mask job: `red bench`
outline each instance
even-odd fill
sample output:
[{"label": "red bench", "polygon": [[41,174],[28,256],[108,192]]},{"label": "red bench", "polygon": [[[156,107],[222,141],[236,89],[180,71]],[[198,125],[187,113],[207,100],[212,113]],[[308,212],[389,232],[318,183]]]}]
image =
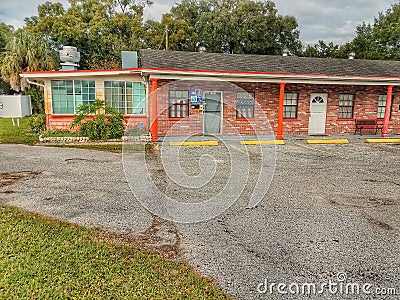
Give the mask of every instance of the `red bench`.
[{"label": "red bench", "polygon": [[362,129],[374,129],[375,131],[375,133],[376,135],[379,129],[382,133],[382,130],[383,124],[379,123],[378,124],[378,119],[355,119],[355,134],[359,131],[361,136],[362,132]]}]

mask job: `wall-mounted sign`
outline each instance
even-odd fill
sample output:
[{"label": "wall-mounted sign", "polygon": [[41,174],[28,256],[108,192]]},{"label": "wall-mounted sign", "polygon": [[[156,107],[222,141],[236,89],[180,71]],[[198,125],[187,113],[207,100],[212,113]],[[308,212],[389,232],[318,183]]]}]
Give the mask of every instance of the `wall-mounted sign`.
[{"label": "wall-mounted sign", "polygon": [[202,89],[190,88],[190,104],[194,105],[197,104],[202,104]]}]

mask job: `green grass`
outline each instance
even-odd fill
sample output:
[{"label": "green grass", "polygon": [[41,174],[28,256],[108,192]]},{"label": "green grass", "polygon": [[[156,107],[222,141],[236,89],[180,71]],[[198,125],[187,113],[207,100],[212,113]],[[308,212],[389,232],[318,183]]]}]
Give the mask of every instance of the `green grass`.
[{"label": "green grass", "polygon": [[103,232],[98,230],[85,228],[22,211],[16,208],[5,206],[0,206],[0,299],[230,299],[218,287],[209,280],[198,275],[187,265],[173,261],[164,259],[154,253],[131,246],[123,245]]},{"label": "green grass", "polygon": [[28,122],[29,117],[20,118],[20,126],[13,126],[11,118],[0,118],[0,143],[10,143],[27,144],[31,145],[36,143],[38,140],[38,136],[31,133]]}]

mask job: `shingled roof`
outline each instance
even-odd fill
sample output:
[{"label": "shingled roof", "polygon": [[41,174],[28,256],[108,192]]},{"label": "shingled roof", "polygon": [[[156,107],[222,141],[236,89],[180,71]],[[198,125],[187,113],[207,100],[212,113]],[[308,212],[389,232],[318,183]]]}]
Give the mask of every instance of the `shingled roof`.
[{"label": "shingled roof", "polygon": [[147,50],[140,50],[141,67],[150,69],[155,68],[169,69],[192,70],[222,71],[231,72],[257,72],[304,75],[352,76],[373,77],[400,77],[400,61],[383,61],[373,60],[351,59],[311,58],[287,56],[255,55],[207,53],[155,50]]}]

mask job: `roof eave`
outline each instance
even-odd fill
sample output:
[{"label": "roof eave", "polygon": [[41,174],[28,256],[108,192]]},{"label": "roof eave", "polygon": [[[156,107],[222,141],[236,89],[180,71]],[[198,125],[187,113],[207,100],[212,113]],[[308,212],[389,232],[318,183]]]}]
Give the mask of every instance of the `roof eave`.
[{"label": "roof eave", "polygon": [[142,69],[142,74],[150,77],[151,78],[168,79],[213,80],[241,81],[262,82],[275,82],[298,83],[331,84],[354,85],[400,85],[400,77],[378,76],[338,76],[319,74],[302,74],[280,73],[250,72],[209,71],[205,70],[187,70],[165,69],[150,69]]}]

